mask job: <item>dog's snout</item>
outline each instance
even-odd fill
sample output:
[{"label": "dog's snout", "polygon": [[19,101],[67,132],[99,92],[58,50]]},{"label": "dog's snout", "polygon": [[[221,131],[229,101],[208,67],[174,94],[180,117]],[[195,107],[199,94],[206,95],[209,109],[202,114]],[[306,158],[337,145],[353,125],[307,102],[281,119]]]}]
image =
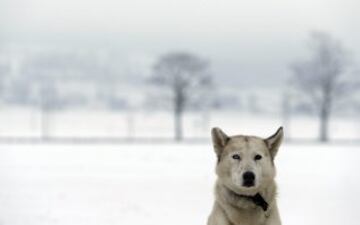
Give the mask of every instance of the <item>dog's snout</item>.
[{"label": "dog's snout", "polygon": [[254,186],[255,182],[255,174],[252,172],[248,171],[244,173],[243,176],[243,186],[249,187]]}]

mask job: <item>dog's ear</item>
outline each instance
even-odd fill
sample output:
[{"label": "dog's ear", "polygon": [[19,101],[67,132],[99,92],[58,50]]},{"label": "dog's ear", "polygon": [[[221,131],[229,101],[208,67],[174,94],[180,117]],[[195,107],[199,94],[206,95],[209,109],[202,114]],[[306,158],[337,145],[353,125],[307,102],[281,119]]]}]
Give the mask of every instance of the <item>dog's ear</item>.
[{"label": "dog's ear", "polygon": [[270,152],[272,158],[274,159],[282,142],[283,138],[283,133],[284,135],[283,128],[284,127],[280,127],[276,132],[276,133],[269,137],[265,139],[265,142]]},{"label": "dog's ear", "polygon": [[215,152],[217,155],[219,160],[221,155],[221,154],[224,148],[230,139],[220,128],[216,127],[214,128],[212,128],[211,133],[212,136],[212,140]]}]

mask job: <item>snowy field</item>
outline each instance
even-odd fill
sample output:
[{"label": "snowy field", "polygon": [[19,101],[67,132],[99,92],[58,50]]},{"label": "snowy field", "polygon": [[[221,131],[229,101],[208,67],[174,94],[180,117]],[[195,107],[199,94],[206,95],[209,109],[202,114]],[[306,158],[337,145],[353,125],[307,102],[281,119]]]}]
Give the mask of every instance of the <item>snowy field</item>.
[{"label": "snowy field", "polygon": [[[152,145],[131,144],[127,145],[74,145],[0,145],[0,225],[154,225],[170,224],[175,225],[196,225],[205,224],[213,201],[212,188],[215,177],[214,172],[215,156],[209,144],[190,145],[186,144],[156,144]],[[283,145],[276,160],[278,166],[279,204],[284,225],[336,225],[341,224],[358,225],[360,220],[360,146],[352,145]]]},{"label": "snowy field", "polygon": [[[140,111],[142,110],[128,112],[124,111],[78,110],[72,110],[70,111],[50,112],[46,117],[49,136],[63,138],[90,137],[101,138],[105,137],[116,138],[127,138],[131,139],[142,138],[165,138],[169,139],[173,138],[173,118],[171,112],[153,111]],[[313,140],[317,138],[318,134],[318,123],[317,118],[307,116],[292,116],[286,125],[280,115],[274,114],[252,114],[243,112],[229,111],[214,111],[201,113],[189,112],[185,113],[183,121],[185,138],[208,138],[210,128],[214,126],[221,126],[226,132],[233,133],[239,132],[264,136],[271,135],[281,125],[285,126],[286,137],[293,139],[304,139]],[[41,121],[42,115],[39,111],[21,108],[3,108],[0,112],[0,137],[41,137]],[[330,138],[333,140],[360,140],[360,119],[357,117],[338,117],[334,116],[330,122]]]}]

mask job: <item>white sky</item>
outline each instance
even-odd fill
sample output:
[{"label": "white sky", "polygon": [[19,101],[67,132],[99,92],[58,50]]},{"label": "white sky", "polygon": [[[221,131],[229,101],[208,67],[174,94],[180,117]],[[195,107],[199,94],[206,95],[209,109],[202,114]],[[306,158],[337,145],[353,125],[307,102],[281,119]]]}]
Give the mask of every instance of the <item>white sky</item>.
[{"label": "white sky", "polygon": [[11,42],[42,43],[70,43],[74,45],[101,46],[117,46],[127,55],[149,56],[150,58],[167,51],[180,49],[192,51],[208,58],[212,61],[214,73],[220,78],[228,79],[231,84],[260,82],[271,83],[279,82],[288,75],[287,64],[303,53],[306,46],[305,40],[310,30],[323,30],[329,32],[342,41],[353,52],[355,56],[360,54],[359,9],[360,4],[353,0],[301,0],[296,1],[286,0],[250,0],[246,1],[234,0],[101,0],[3,0],[0,3],[0,37],[4,44]]}]

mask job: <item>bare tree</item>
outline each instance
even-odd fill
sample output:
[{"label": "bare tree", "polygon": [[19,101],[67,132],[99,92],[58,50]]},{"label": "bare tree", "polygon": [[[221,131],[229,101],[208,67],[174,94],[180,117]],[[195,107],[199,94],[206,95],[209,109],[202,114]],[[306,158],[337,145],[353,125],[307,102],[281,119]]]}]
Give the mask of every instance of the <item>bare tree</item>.
[{"label": "bare tree", "polygon": [[183,137],[182,120],[182,116],[185,109],[192,104],[196,103],[197,106],[203,102],[208,102],[203,94],[211,85],[211,76],[208,72],[209,65],[207,61],[195,55],[184,52],[173,52],[161,56],[153,68],[153,75],[151,78],[151,82],[167,90],[171,95],[170,99],[174,115],[174,125],[175,139],[180,141]]},{"label": "bare tree", "polygon": [[2,95],[4,92],[4,81],[5,76],[8,76],[10,70],[9,66],[1,62],[0,63],[0,96],[2,99],[3,95]]},{"label": "bare tree", "polygon": [[327,33],[318,31],[311,33],[310,44],[311,56],[308,60],[298,61],[291,66],[294,76],[294,83],[304,96],[308,97],[319,118],[319,137],[320,141],[324,142],[328,141],[328,127],[329,121],[334,105],[340,100],[347,96],[352,89],[352,84],[345,76],[346,67],[348,66],[349,58],[344,48],[340,42]]}]

